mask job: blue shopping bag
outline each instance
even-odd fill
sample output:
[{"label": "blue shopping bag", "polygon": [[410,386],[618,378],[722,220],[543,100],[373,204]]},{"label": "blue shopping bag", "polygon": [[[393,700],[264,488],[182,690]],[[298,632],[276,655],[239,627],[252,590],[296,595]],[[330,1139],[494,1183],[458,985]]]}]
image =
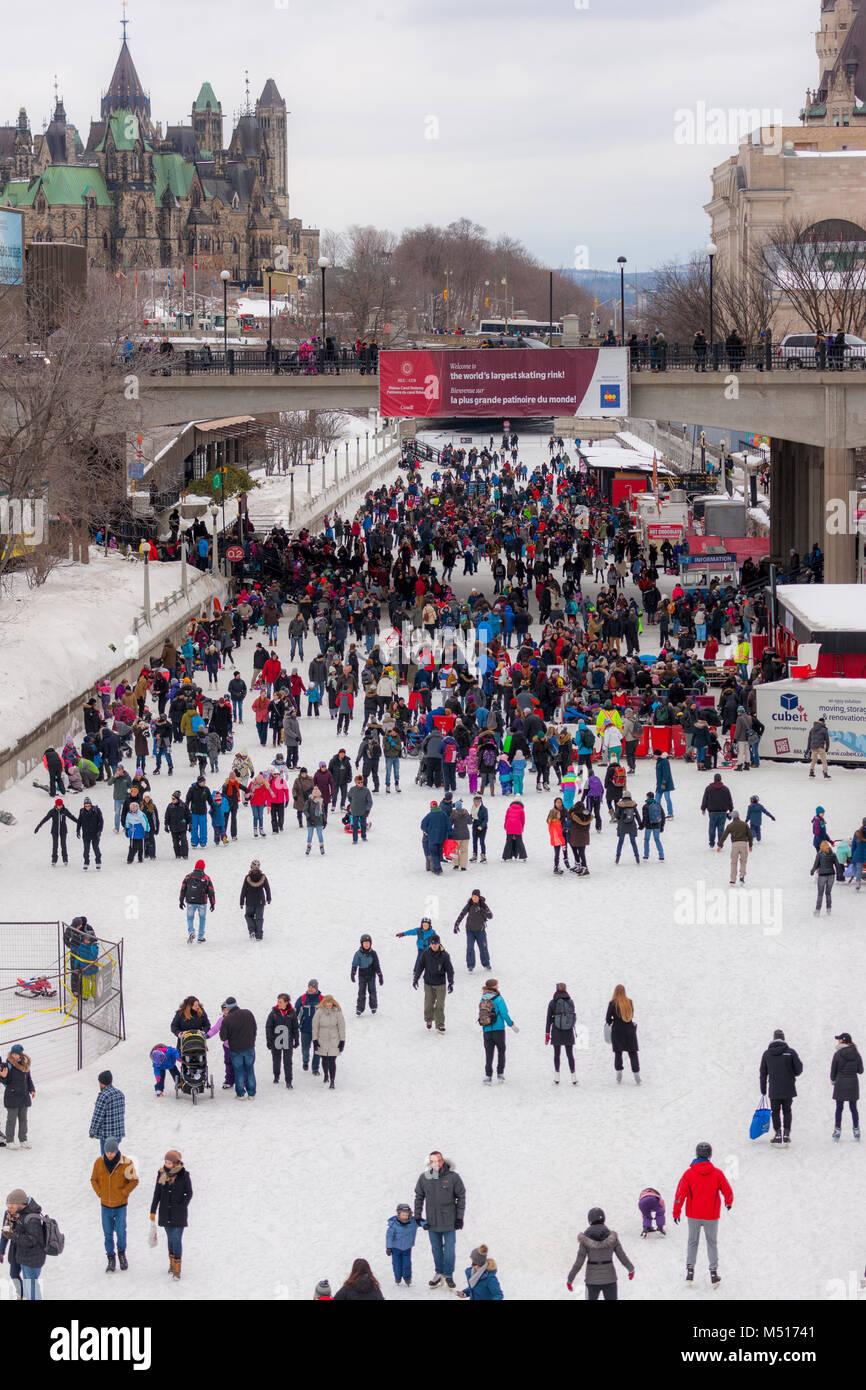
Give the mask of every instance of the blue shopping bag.
[{"label": "blue shopping bag", "polygon": [[771,1112],[768,1099],[762,1096],[758,1107],[755,1111],[750,1126],[750,1138],[754,1140],[768,1132],[771,1121]]}]

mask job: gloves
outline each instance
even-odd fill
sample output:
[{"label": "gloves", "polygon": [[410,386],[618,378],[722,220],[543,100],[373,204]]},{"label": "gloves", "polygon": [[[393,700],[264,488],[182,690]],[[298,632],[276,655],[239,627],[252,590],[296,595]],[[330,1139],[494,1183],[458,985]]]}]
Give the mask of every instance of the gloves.
[{"label": "gloves", "polygon": [[423,1228],[424,1224],[421,1217],[414,1217],[415,1221],[418,1226]]},{"label": "gloves", "polygon": [[545,1045],[549,1045],[551,1040],[549,1034],[545,1034]]},{"label": "gloves", "polygon": [[728,1204],[726,1204],[726,1210],[730,1212],[732,1208],[732,1203]]},{"label": "gloves", "polygon": [[628,1276],[629,1282],[633,1280],[635,1276],[635,1271],[631,1271],[632,1272],[629,1272]]},{"label": "gloves", "polygon": [[338,1042],[338,1052],[341,1053],[343,1052],[345,1044],[342,1040]]},{"label": "gloves", "polygon": [[455,925],[453,930],[455,934],[459,934],[459,925]]},{"label": "gloves", "polygon": [[356,982],[356,976],[354,972],[352,972],[351,975],[351,982],[354,983]]},{"label": "gloves", "polygon": [[573,1292],[573,1286],[571,1282],[567,1281],[566,1280],[566,1285],[569,1292]]},{"label": "gloves", "polygon": [[405,936],[405,932],[399,932],[394,935],[398,938],[401,938]]},{"label": "gloves", "polygon": [[149,1218],[151,1222],[154,1222],[156,1218],[155,1213],[150,1213],[150,1218]]},{"label": "gloves", "polygon": [[313,1047],[314,1053],[318,1053],[319,1051],[319,1045],[318,1041],[314,1041],[313,1043]]},{"label": "gloves", "polygon": [[455,1230],[462,1230],[464,1224],[462,1218],[455,1218]]},{"label": "gloves", "polygon": [[391,1249],[387,1248],[386,1249],[386,1257],[390,1257],[392,1253]]},{"label": "gloves", "polygon": [[380,986],[380,987],[384,985],[384,980],[381,974],[378,978],[378,982]]},{"label": "gloves", "polygon": [[519,1028],[516,1024],[512,1024],[512,1031],[516,1034],[520,1032]]},{"label": "gloves", "polygon": [[675,1225],[679,1225],[680,1223],[680,1217],[678,1216],[674,1216],[673,1219]]},{"label": "gloves", "polygon": [[413,981],[413,989],[417,990],[419,986],[418,981]]},{"label": "gloves", "polygon": [[450,984],[447,987],[447,993],[449,994],[453,992],[453,986],[454,985]]}]

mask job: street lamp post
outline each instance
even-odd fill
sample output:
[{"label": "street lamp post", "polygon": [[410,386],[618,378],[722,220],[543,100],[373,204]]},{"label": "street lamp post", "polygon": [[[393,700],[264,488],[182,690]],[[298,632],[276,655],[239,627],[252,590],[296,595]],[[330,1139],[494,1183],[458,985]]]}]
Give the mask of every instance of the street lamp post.
[{"label": "street lamp post", "polygon": [[552,347],[553,317],[553,286],[554,274],[552,269],[549,273],[549,327],[548,342]]},{"label": "street lamp post", "polygon": [[211,575],[217,574],[217,567],[216,563],[217,557],[217,535],[216,520],[218,513],[218,509],[216,503],[212,502],[209,508],[212,522],[212,538],[211,561]]},{"label": "street lamp post", "polygon": [[323,256],[318,259],[318,266],[321,272],[322,290],[322,342],[323,352],[327,334],[326,307],[326,272],[331,264],[330,258]]},{"label": "street lamp post", "polygon": [[220,278],[222,282],[223,294],[224,322],[223,328],[224,346],[224,356],[227,356],[227,286],[230,279],[230,273],[227,269],[223,269],[220,273]]},{"label": "street lamp post", "polygon": [[717,251],[716,245],[712,241],[707,244],[706,251],[709,262],[709,329],[711,364],[712,369],[715,369],[714,332],[714,258]]},{"label": "street lamp post", "polygon": [[621,342],[624,347],[625,343],[624,297],[624,270],[628,259],[624,256],[619,256],[617,262],[620,268],[621,290],[620,300],[621,318]]},{"label": "street lamp post", "polygon": [[450,332],[451,310],[450,285],[450,279],[452,272],[449,268],[445,268],[444,272],[446,281],[445,297],[446,303],[446,332]]},{"label": "street lamp post", "polygon": [[275,268],[273,265],[269,265],[264,268],[268,278],[268,362],[272,360],[273,349],[272,338],[272,278]]}]

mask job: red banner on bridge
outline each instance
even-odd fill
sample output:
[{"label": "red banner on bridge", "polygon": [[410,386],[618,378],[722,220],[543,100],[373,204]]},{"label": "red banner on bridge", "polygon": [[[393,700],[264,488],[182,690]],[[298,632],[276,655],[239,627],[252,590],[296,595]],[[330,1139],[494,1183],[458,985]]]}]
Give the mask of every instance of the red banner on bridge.
[{"label": "red banner on bridge", "polygon": [[392,350],[379,353],[380,412],[388,418],[443,418],[564,416],[595,419],[628,415],[628,351],[620,348],[560,348],[518,349]]}]

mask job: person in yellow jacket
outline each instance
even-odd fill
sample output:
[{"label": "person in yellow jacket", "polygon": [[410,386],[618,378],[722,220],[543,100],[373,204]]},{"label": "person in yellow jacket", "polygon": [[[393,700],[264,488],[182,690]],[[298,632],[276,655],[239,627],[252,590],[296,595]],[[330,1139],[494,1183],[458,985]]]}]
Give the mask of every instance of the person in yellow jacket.
[{"label": "person in yellow jacket", "polygon": [[[126,1253],[127,1237],[127,1203],[130,1195],[138,1185],[139,1181],[132,1159],[121,1155],[118,1140],[107,1137],[104,1143],[104,1152],[94,1163],[91,1175],[91,1184],[101,1203],[102,1224],[107,1258],[106,1272],[115,1272],[118,1259],[121,1271],[128,1268]],[[117,1243],[117,1253],[115,1257],[115,1235]]]},{"label": "person in yellow jacket", "polygon": [[738,671],[743,679],[747,679],[748,675],[748,665],[750,658],[751,647],[750,640],[744,636],[737,646],[735,659]]}]

